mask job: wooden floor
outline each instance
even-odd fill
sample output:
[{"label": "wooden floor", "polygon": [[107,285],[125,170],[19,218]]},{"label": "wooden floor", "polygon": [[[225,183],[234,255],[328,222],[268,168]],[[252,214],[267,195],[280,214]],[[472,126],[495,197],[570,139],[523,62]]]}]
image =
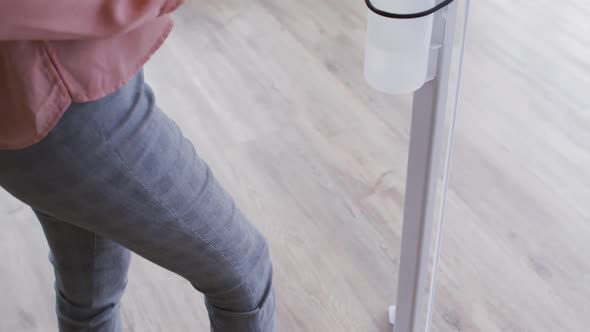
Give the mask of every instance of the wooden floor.
[{"label": "wooden floor", "polygon": [[[395,299],[411,100],[409,96],[391,97],[374,92],[363,83],[362,70],[366,9],[362,0],[250,0],[189,1],[176,15],[177,27],[167,43],[146,68],[148,78],[158,95],[160,106],[179,123],[250,218],[268,236],[274,258],[280,332],[361,332],[390,331],[385,310]],[[577,332],[590,331],[590,52],[590,4],[587,0],[549,1],[478,0],[473,2],[448,209],[433,331],[494,331]],[[0,332],[55,332],[52,281],[46,244],[30,210],[3,192],[0,196]],[[133,265],[123,313],[127,331],[146,332],[208,331],[208,325],[200,296],[183,280],[137,257]]]}]

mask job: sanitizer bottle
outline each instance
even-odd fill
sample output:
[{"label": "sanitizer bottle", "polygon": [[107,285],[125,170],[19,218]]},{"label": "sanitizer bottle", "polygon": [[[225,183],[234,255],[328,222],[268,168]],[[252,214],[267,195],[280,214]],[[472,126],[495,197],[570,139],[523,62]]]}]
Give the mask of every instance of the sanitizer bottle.
[{"label": "sanitizer bottle", "polygon": [[[383,17],[369,11],[367,25],[367,34],[364,71],[367,82],[374,88],[382,92],[394,94],[410,93],[419,89],[424,83],[426,79],[433,21],[433,15],[428,15],[424,17],[409,19],[395,19]],[[389,12],[402,14],[419,12],[434,7],[434,0],[372,0],[371,2],[375,8]]]}]

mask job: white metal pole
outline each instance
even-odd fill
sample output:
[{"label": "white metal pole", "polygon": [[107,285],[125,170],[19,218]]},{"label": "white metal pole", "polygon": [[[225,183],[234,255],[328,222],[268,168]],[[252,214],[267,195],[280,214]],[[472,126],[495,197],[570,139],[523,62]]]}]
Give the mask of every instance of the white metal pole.
[{"label": "white metal pole", "polygon": [[457,10],[456,0],[444,9],[436,13],[433,25],[430,80],[414,94],[410,135],[408,163],[403,221],[400,263],[395,314],[390,316],[396,332],[417,332],[423,319],[422,313],[425,297],[425,277],[428,260],[433,214],[435,203],[441,145],[448,92],[449,76]]},{"label": "white metal pole", "polygon": [[443,179],[441,191],[441,195],[438,213],[438,223],[437,227],[431,278],[430,279],[430,290],[427,307],[426,316],[425,332],[429,332],[432,325],[432,319],[436,296],[437,286],[436,288],[437,276],[442,248],[443,230],[444,226],[446,201],[451,171],[451,165],[453,154],[455,131],[461,83],[463,64],[466,42],[470,2],[472,0],[463,0],[463,11],[461,29],[461,38],[458,61],[457,72],[452,110],[450,115],[448,132],[447,137],[447,146],[444,163],[443,172]]}]

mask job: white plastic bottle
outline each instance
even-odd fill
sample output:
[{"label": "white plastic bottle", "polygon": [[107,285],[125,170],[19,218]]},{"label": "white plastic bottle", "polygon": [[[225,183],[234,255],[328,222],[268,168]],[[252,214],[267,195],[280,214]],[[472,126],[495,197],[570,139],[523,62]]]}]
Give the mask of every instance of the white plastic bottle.
[{"label": "white plastic bottle", "polygon": [[[367,82],[376,89],[383,92],[393,94],[409,93],[417,90],[423,85],[426,79],[432,29],[433,15],[412,19],[393,19],[380,16],[369,10],[367,25],[366,47],[364,72]],[[419,12],[432,8],[435,4],[433,0],[371,0],[374,7],[389,12],[403,14]]]}]

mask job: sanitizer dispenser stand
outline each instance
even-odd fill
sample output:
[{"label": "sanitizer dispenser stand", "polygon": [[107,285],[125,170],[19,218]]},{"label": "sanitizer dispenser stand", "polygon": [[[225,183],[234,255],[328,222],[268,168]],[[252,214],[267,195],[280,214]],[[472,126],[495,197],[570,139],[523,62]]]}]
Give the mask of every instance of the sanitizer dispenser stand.
[{"label": "sanitizer dispenser stand", "polygon": [[[369,84],[377,90],[391,94],[413,92],[413,100],[403,222],[396,305],[389,308],[389,317],[395,332],[413,332],[430,330],[437,267],[439,256],[446,192],[448,182],[458,93],[465,38],[469,0],[464,0],[463,31],[454,101],[455,106],[451,115],[446,154],[444,161],[443,195],[440,204],[438,230],[436,239],[434,265],[430,282],[430,293],[426,292],[426,280],[436,198],[438,176],[440,172],[440,159],[449,90],[449,80],[457,11],[457,1],[429,0],[366,0],[369,10],[365,64],[365,76]],[[421,10],[425,13],[429,8],[432,13],[418,18],[403,17]],[[402,18],[386,17],[383,13],[397,13]]]}]

